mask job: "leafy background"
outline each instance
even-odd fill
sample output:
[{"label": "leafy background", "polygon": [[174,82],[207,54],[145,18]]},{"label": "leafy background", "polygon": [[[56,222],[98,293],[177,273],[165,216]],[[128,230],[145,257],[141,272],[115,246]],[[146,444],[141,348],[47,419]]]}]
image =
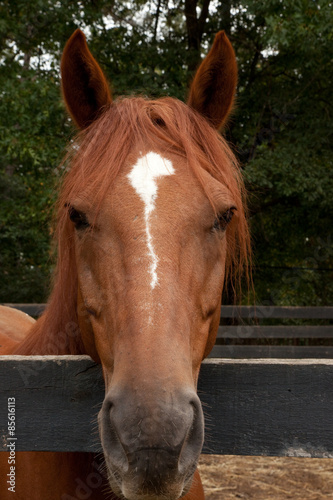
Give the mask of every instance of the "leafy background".
[{"label": "leafy background", "polygon": [[250,218],[254,255],[253,272],[257,303],[284,305],[328,305],[332,303],[333,236],[332,99],[333,61],[332,4],[329,0],[274,0],[258,1],[184,0],[112,0],[53,1],[47,0],[0,1],[0,252],[0,302],[44,302],[47,298],[53,265],[51,246],[52,228],[52,209],[60,176],[59,165],[74,131],[61,100],[59,66],[62,48],[73,31],[79,26],[86,34],[91,48],[112,84],[115,95],[134,93],[157,96],[170,95],[185,100],[191,75],[219,29],[225,29],[234,45],[239,65],[239,80],[236,110],[225,132],[241,162],[249,194]]}]

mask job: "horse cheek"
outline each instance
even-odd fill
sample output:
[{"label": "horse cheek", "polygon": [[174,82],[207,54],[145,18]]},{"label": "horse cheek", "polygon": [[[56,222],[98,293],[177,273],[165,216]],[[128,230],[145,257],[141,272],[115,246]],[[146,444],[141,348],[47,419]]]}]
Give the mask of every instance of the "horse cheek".
[{"label": "horse cheek", "polygon": [[101,363],[99,355],[97,349],[95,341],[95,337],[94,332],[88,312],[87,312],[82,300],[81,294],[79,289],[78,294],[78,309],[77,307],[78,322],[81,334],[82,341],[86,352],[96,363]]}]

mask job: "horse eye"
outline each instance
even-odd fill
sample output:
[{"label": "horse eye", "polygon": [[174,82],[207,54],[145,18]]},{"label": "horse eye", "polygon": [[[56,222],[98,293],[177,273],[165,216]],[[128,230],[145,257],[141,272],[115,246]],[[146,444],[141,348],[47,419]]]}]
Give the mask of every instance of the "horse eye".
[{"label": "horse eye", "polygon": [[218,215],[214,222],[213,229],[214,231],[221,230],[219,231],[224,231],[229,223],[231,222],[233,216],[236,209],[236,207],[232,207],[222,214]]},{"label": "horse eye", "polygon": [[70,206],[69,207],[68,211],[70,220],[74,223],[76,229],[85,229],[89,227],[90,227],[90,225],[85,214],[83,212],[76,210],[74,207]]}]

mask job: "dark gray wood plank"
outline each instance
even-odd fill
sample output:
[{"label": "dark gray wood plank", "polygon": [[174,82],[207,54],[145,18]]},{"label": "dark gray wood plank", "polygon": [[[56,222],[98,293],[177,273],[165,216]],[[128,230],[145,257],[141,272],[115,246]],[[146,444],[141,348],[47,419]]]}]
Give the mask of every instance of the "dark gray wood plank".
[{"label": "dark gray wood plank", "polygon": [[1,437],[7,432],[7,404],[8,398],[15,397],[16,417],[16,450],[57,451],[88,451],[99,449],[98,434],[96,430],[96,417],[104,397],[104,383],[101,372],[101,367],[97,365],[88,356],[0,356],[0,425]]},{"label": "dark gray wood plank", "polygon": [[25,304],[3,303],[0,305],[2,305],[15,308],[22,311],[31,316],[37,317],[41,315],[45,309],[46,308],[46,304]]},{"label": "dark gray wood plank", "polygon": [[248,325],[242,324],[244,325],[220,326],[218,330],[217,338],[230,338],[255,339],[276,338],[280,339],[297,338],[322,338],[320,339],[329,338],[333,339],[333,325],[301,325],[303,326],[295,325],[271,325],[267,326],[255,325]]},{"label": "dark gray wood plank", "polygon": [[256,318],[261,319],[293,318],[304,319],[333,319],[333,307],[329,306],[323,307],[298,307],[276,306],[266,306],[259,305],[255,306],[221,306],[221,318]]},{"label": "dark gray wood plank", "polygon": [[296,346],[256,345],[215,345],[210,353],[209,358],[220,358],[243,359],[275,358],[288,359],[306,359],[310,358],[315,359],[333,359],[333,346]]},{"label": "dark gray wood plank", "polygon": [[[263,318],[267,319],[286,318],[311,319],[333,319],[333,307],[299,307],[277,306],[265,306],[260,305],[256,306],[221,306],[221,318]],[[39,316],[44,310],[47,304],[23,304],[4,303],[0,304],[16,308],[33,316]]]},{"label": "dark gray wood plank", "polygon": [[[333,457],[333,360],[237,360],[208,360],[202,364],[198,390],[206,415],[206,438],[204,452],[224,454]],[[0,360],[0,428],[3,445],[7,435],[7,402],[9,397],[15,397],[16,407],[16,450],[96,451],[100,448],[96,427],[96,415],[102,402],[104,390],[101,369],[87,357],[76,356],[40,357],[2,356]]]},{"label": "dark gray wood plank", "polygon": [[204,406],[207,417],[207,431],[204,451],[208,453],[279,456],[294,456],[333,457],[333,421],[332,417],[333,403],[333,360],[311,360],[306,361],[288,360],[265,360],[242,361],[212,360],[207,364],[203,364],[199,385],[199,394]]}]

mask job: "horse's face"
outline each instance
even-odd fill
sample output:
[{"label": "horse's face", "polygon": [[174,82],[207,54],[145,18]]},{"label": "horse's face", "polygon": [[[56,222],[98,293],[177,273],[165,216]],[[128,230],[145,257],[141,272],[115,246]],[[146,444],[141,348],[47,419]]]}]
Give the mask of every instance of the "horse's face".
[{"label": "horse's face", "polygon": [[[220,313],[220,303],[225,271],[226,241],[225,232],[236,203],[228,188],[202,168],[199,177],[189,169],[186,158],[182,155],[141,145],[132,148],[98,207],[94,205],[89,187],[70,200],[69,216],[75,227],[75,247],[78,275],[78,314],[83,342],[88,353],[102,364],[106,387],[106,395],[99,417],[99,428],[111,487],[114,492],[130,500],[166,499],[175,500],[181,497],[190,486],[202,446],[204,427],[201,405],[196,392],[200,364],[214,344]],[[66,66],[73,65],[73,52],[92,60],[81,34],[76,33],[68,43],[63,60],[63,78],[66,79]],[[77,114],[63,84],[67,103],[78,124],[84,126],[97,110],[90,110],[88,115]],[[218,50],[233,51],[223,36],[223,44],[215,42],[214,58]],[[103,79],[98,88],[107,88]],[[106,101],[110,99],[108,91],[104,90]],[[70,52],[72,60],[66,63]]]},{"label": "horse's face", "polygon": [[[97,354],[103,365],[107,384],[131,370],[134,383],[143,384],[139,378],[144,371],[148,378],[162,376],[162,365],[178,379],[184,379],[186,369],[186,381],[195,387],[201,360],[207,355],[215,341],[215,330],[219,321],[221,292],[223,286],[226,248],[225,229],[235,204],[229,191],[206,172],[202,171],[219,214],[224,214],[224,221],[219,220],[199,181],[192,175],[183,158],[168,154],[167,158],[156,152],[150,151],[130,156],[115,180],[96,215],[89,204],[79,198],[72,201],[69,215],[73,219],[79,219],[75,233],[79,289],[80,310],[89,312],[89,321],[81,314],[84,340],[90,352],[92,341]],[[88,221],[94,221],[93,229],[89,229]],[[158,375],[154,361],[160,369]],[[88,201],[89,195],[82,198]]]},{"label": "horse's face", "polygon": [[[88,351],[102,362],[106,386],[106,396],[99,418],[100,429],[106,460],[111,474],[113,490],[117,491],[121,487],[126,498],[137,498],[133,492],[155,490],[169,494],[171,498],[178,498],[193,473],[203,440],[203,420],[201,406],[195,391],[200,364],[213,345],[220,314],[220,299],[224,276],[225,250],[225,232],[200,184],[190,173],[184,160],[175,156],[164,157],[151,151],[132,156],[113,183],[111,191],[96,215],[80,199],[74,200],[75,211],[84,214],[85,222],[96,219],[92,230],[78,222],[76,232],[76,250],[81,310],[88,310],[89,318],[81,314],[81,332]],[[225,187],[206,174],[220,214],[230,215],[234,202]],[[70,215],[77,220],[77,212]]]}]

